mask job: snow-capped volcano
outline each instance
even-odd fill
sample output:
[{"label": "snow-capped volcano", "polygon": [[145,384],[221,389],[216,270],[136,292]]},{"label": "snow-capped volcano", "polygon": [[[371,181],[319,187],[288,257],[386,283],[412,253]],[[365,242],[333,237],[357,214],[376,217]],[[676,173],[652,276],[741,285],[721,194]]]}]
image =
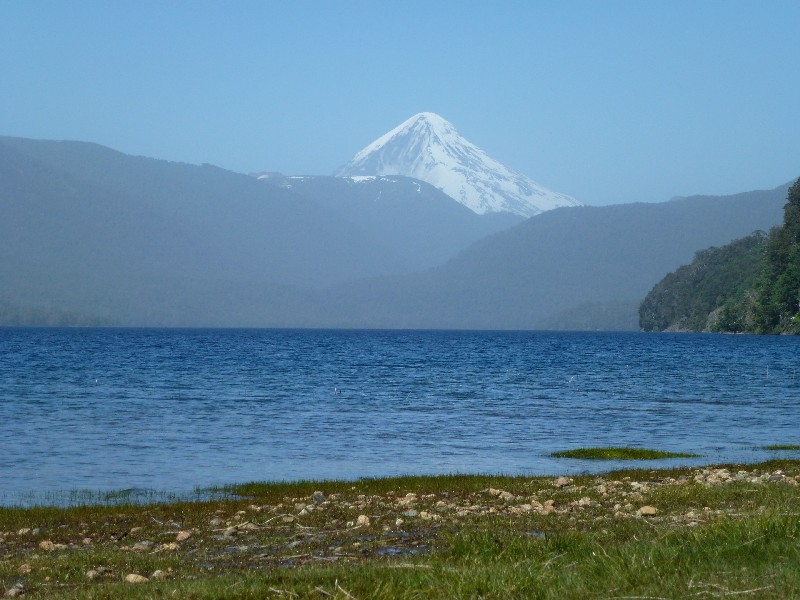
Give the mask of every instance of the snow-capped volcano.
[{"label": "snow-capped volcano", "polygon": [[509,212],[528,217],[560,206],[577,206],[581,204],[572,197],[548,190],[524,175],[509,168],[490,157],[482,150],[458,134],[453,125],[435,113],[424,112],[415,115],[364,148],[335,174],[340,177],[398,175],[416,178],[433,185],[478,214],[493,212]]}]

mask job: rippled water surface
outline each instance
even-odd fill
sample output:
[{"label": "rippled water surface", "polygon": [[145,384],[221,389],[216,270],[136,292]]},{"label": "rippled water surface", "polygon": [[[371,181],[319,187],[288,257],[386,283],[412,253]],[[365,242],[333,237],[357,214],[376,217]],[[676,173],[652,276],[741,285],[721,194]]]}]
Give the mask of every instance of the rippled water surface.
[{"label": "rippled water surface", "polygon": [[599,333],[373,331],[0,329],[0,504],[27,492],[42,493],[80,488],[99,490],[141,488],[181,492],[201,486],[252,480],[337,479],[403,474],[469,472],[544,474],[605,470],[621,465],[549,458],[549,452],[583,446],[630,445],[704,454],[703,463],[753,461],[775,456],[800,456],[763,450],[765,444],[800,444],[799,338],[779,337]]}]

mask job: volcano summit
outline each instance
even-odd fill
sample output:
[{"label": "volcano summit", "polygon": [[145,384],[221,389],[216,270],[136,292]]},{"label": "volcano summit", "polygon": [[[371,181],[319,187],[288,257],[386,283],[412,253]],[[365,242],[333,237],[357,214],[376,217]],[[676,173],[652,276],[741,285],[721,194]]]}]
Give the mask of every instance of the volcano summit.
[{"label": "volcano summit", "polygon": [[507,167],[461,136],[453,125],[435,113],[425,112],[415,115],[364,148],[336,173],[338,177],[397,175],[415,178],[433,185],[476,213],[510,212],[527,217],[562,206],[580,206],[580,202],[569,196],[548,190],[524,175]]}]

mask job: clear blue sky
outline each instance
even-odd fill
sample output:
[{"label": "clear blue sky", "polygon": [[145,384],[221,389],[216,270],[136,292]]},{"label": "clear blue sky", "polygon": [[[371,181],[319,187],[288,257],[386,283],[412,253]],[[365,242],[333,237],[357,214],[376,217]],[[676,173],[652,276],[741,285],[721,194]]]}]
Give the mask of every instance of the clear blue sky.
[{"label": "clear blue sky", "polygon": [[665,200],[675,195],[720,194],[775,187],[800,175],[800,3],[795,0],[538,1],[498,2],[447,1],[359,2],[339,1],[221,2],[0,0],[0,135],[93,141],[127,153],[194,163],[209,163],[240,172],[271,170],[292,174],[329,174],[375,138],[421,110],[439,113],[490,155],[547,186],[591,204]]}]

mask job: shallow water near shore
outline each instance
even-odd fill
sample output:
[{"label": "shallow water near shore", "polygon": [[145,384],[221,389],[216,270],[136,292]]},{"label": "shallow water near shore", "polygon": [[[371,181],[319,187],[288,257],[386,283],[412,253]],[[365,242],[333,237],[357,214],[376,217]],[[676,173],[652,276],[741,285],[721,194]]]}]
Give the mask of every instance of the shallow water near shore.
[{"label": "shallow water near shore", "polygon": [[[792,337],[723,336],[676,334],[415,331],[77,329],[0,329],[0,504],[54,500],[64,490],[87,489],[96,491],[142,489],[183,495],[199,487],[254,480],[340,479],[438,473],[569,474],[632,466],[649,468],[725,462],[754,462],[774,457],[799,458],[800,451],[765,451],[767,444],[800,444],[800,339]],[[559,459],[548,456],[556,450],[614,444],[702,454],[702,458],[630,462]]]}]

